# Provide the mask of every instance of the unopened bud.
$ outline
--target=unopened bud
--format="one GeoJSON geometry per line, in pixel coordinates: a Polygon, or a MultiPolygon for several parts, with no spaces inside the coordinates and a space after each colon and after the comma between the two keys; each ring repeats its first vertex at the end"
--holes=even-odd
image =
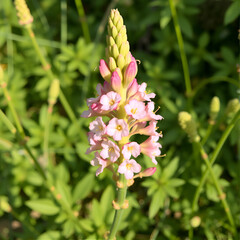
{"type": "Polygon", "coordinates": [[[123,42],[120,48],[120,54],[123,54],[121,55],[126,56],[129,51],[130,47],[129,46],[129,42],[127,41],[125,42],[123,42]]]}
{"type": "Polygon", "coordinates": [[[191,220],[190,222],[192,227],[195,228],[199,227],[201,223],[201,218],[198,216],[194,216],[191,220]]]}
{"type": "Polygon", "coordinates": [[[214,124],[220,110],[220,101],[218,97],[216,96],[212,98],[210,106],[210,124],[214,124]]]}
{"type": "Polygon", "coordinates": [[[117,69],[116,61],[113,59],[115,58],[109,57],[109,67],[111,71],[111,72],[115,71],[116,67],[117,69]]]}
{"type": "Polygon", "coordinates": [[[115,43],[112,47],[111,45],[111,54],[116,60],[119,54],[119,51],[117,46],[115,43]]]}
{"type": "Polygon", "coordinates": [[[188,135],[190,142],[199,142],[200,140],[200,138],[197,132],[196,124],[192,118],[192,117],[189,113],[185,112],[180,112],[178,116],[179,125],[181,126],[181,127],[188,135]]]}
{"type": "Polygon", "coordinates": [[[19,20],[19,24],[22,25],[28,25],[32,23],[33,22],[33,18],[25,1],[26,0],[15,0],[15,5],[17,12],[17,13],[19,20]]]}
{"type": "Polygon", "coordinates": [[[100,65],[99,67],[100,73],[104,80],[109,82],[111,77],[111,72],[106,62],[102,59],[100,61],[100,65]]]}
{"type": "Polygon", "coordinates": [[[116,43],[118,48],[120,48],[121,44],[123,43],[122,39],[122,35],[119,33],[116,38],[116,43]]]}
{"type": "Polygon", "coordinates": [[[125,64],[125,60],[123,56],[124,55],[119,54],[118,58],[117,59],[117,66],[122,70],[124,68],[125,64]]]}
{"type": "Polygon", "coordinates": [[[144,171],[140,173],[140,178],[144,177],[148,177],[153,175],[156,171],[156,167],[150,167],[152,168],[148,168],[144,170],[144,171]]]}
{"type": "Polygon", "coordinates": [[[238,99],[236,98],[234,99],[233,99],[229,101],[226,109],[226,113],[228,117],[232,117],[233,115],[239,111],[240,107],[240,103],[238,99]]]}
{"type": "Polygon", "coordinates": [[[49,96],[48,100],[49,104],[50,104],[54,105],[56,102],[59,95],[60,89],[60,84],[58,79],[54,79],[51,84],[49,91],[49,96]]]}
{"type": "Polygon", "coordinates": [[[135,77],[137,73],[137,66],[136,61],[132,61],[127,67],[124,73],[124,82],[125,86],[127,86],[132,82],[135,77]]]}

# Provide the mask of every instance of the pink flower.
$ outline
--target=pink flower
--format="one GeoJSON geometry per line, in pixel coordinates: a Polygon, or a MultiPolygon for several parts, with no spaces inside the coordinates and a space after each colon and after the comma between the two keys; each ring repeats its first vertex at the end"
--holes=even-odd
{"type": "Polygon", "coordinates": [[[113,73],[111,79],[111,85],[113,90],[119,93],[121,89],[121,77],[120,79],[119,75],[117,71],[119,70],[116,69],[113,73]]]}
{"type": "Polygon", "coordinates": [[[159,128],[156,127],[157,123],[157,121],[153,120],[154,121],[150,121],[150,123],[147,127],[139,129],[137,133],[147,135],[159,136],[159,133],[155,131],[159,128]]]}
{"type": "Polygon", "coordinates": [[[155,158],[156,157],[160,156],[161,152],[160,150],[161,146],[158,142],[159,136],[150,136],[147,140],[140,144],[141,148],[141,152],[146,155],[150,157],[151,158],[153,163],[157,165],[157,162],[155,158]]]}
{"type": "Polygon", "coordinates": [[[109,111],[113,111],[113,110],[117,109],[119,103],[121,99],[121,96],[117,93],[113,91],[111,91],[106,94],[101,96],[100,102],[102,106],[101,107],[102,110],[109,111]]]}
{"type": "Polygon", "coordinates": [[[163,118],[162,116],[158,115],[157,115],[153,112],[154,110],[154,102],[151,101],[150,103],[149,101],[146,107],[146,111],[147,113],[143,120],[145,121],[158,120],[162,120],[163,118]]]}
{"type": "Polygon", "coordinates": [[[88,139],[89,143],[91,146],[87,149],[86,154],[88,154],[92,152],[93,151],[99,150],[102,149],[101,142],[102,144],[102,140],[98,141],[100,140],[96,140],[95,134],[93,132],[89,132],[88,135],[88,139]]]}
{"type": "Polygon", "coordinates": [[[100,61],[100,65],[99,67],[100,73],[104,80],[109,81],[111,76],[111,71],[110,71],[108,66],[106,62],[102,59],[100,61]]]}
{"type": "Polygon", "coordinates": [[[108,158],[109,158],[111,162],[114,162],[119,158],[120,154],[120,150],[118,146],[113,142],[109,140],[105,140],[107,141],[103,141],[101,145],[103,149],[102,150],[100,153],[100,156],[105,159],[108,158]]]}
{"type": "Polygon", "coordinates": [[[139,84],[138,92],[138,96],[135,97],[139,99],[139,100],[146,101],[151,101],[151,98],[153,98],[157,95],[154,93],[147,94],[146,91],[147,84],[144,81],[140,86],[139,84]]]}
{"type": "Polygon", "coordinates": [[[136,161],[132,159],[130,160],[127,159],[123,161],[120,165],[118,169],[118,172],[125,175],[126,179],[132,179],[134,174],[132,173],[137,173],[141,171],[141,167],[136,161]]]}
{"type": "Polygon", "coordinates": [[[110,137],[111,135],[115,141],[118,141],[122,139],[122,137],[125,137],[129,135],[129,132],[127,123],[122,119],[120,119],[114,118],[110,120],[108,125],[107,128],[107,133],[110,137]]]}
{"type": "Polygon", "coordinates": [[[138,143],[134,142],[129,142],[131,143],[128,143],[123,146],[122,153],[125,159],[130,159],[131,155],[132,155],[136,158],[139,154],[140,156],[141,150],[140,145],[138,143]]]}
{"type": "Polygon", "coordinates": [[[106,133],[106,126],[103,121],[102,118],[103,117],[97,117],[94,121],[90,123],[89,129],[94,133],[96,134],[94,136],[95,140],[101,140],[103,135],[106,133]]]}
{"type": "Polygon", "coordinates": [[[134,99],[133,100],[129,100],[131,101],[125,106],[125,110],[128,115],[135,119],[141,119],[145,117],[146,113],[145,109],[145,105],[144,103],[134,99]]]}
{"type": "Polygon", "coordinates": [[[96,177],[97,176],[101,173],[103,172],[104,168],[106,168],[108,164],[107,160],[101,158],[98,152],[95,153],[95,158],[90,162],[92,166],[101,166],[97,169],[96,173],[96,177]]]}

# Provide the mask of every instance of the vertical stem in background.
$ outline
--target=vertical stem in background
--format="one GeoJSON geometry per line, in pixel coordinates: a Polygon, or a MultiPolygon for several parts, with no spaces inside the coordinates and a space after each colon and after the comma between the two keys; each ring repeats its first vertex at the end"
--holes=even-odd
{"type": "Polygon", "coordinates": [[[185,82],[186,90],[186,94],[188,98],[191,97],[192,88],[191,87],[190,77],[188,64],[184,48],[184,43],[183,38],[181,33],[181,29],[179,23],[175,6],[173,2],[173,0],[169,0],[169,3],[173,20],[175,30],[178,42],[180,53],[183,69],[185,82]]]}
{"type": "MultiPolygon", "coordinates": [[[[240,114],[240,110],[239,110],[234,117],[222,135],[213,153],[209,162],[210,166],[212,166],[216,159],[222,147],[232,130],[239,120],[240,114]]],[[[203,186],[210,170],[206,169],[202,176],[198,185],[198,187],[194,195],[192,205],[192,214],[196,211],[197,207],[198,200],[203,186]]],[[[192,239],[193,231],[193,230],[190,224],[189,235],[190,239],[192,239]]]]}
{"type": "Polygon", "coordinates": [[[218,193],[226,214],[231,226],[232,226],[232,230],[234,234],[236,233],[236,229],[235,225],[231,212],[230,208],[226,200],[226,195],[222,190],[218,180],[215,176],[215,175],[212,169],[212,165],[209,160],[208,157],[208,156],[200,143],[198,143],[198,147],[202,157],[207,167],[209,173],[210,172],[211,177],[218,193]]]}
{"type": "Polygon", "coordinates": [[[88,25],[86,19],[85,12],[83,7],[82,2],[81,0],[75,0],[75,2],[78,12],[79,15],[82,28],[85,41],[87,42],[85,43],[90,43],[91,41],[90,33],[89,30],[88,25]]]}
{"type": "MultiPolygon", "coordinates": [[[[8,59],[8,78],[10,78],[13,74],[14,70],[13,59],[13,41],[9,38],[7,38],[7,51],[8,55],[7,53],[8,59]]],[[[11,26],[12,25],[8,24],[8,33],[11,34],[12,32],[11,26]]]]}
{"type": "Polygon", "coordinates": [[[67,43],[67,1],[65,0],[61,0],[61,47],[65,46],[67,43]]]}

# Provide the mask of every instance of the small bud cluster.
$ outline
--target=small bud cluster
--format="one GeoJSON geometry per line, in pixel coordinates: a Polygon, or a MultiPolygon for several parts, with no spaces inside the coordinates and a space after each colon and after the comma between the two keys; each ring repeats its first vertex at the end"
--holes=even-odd
{"type": "Polygon", "coordinates": [[[220,101],[218,97],[216,96],[212,98],[210,105],[210,114],[209,114],[210,116],[209,123],[213,125],[214,123],[215,125],[215,122],[218,116],[220,109],[220,101]]]}
{"type": "Polygon", "coordinates": [[[15,0],[15,6],[17,11],[17,15],[19,19],[19,24],[22,25],[26,25],[26,26],[32,23],[33,22],[33,18],[30,12],[25,0],[15,0]]]}
{"type": "Polygon", "coordinates": [[[103,87],[100,83],[97,86],[98,97],[86,99],[89,110],[82,113],[82,117],[96,117],[96,119],[90,123],[88,137],[90,146],[86,154],[95,151],[95,158],[90,162],[94,166],[99,166],[96,173],[97,176],[106,168],[113,169],[117,166],[117,172],[125,175],[126,179],[132,179],[135,177],[140,177],[151,176],[156,171],[155,167],[147,169],[141,172],[141,165],[133,158],[137,158],[141,153],[149,156],[154,164],[157,164],[156,157],[160,156],[161,152],[160,150],[161,146],[158,141],[162,134],[157,132],[157,122],[162,119],[162,116],[156,114],[154,103],[150,100],[155,97],[155,93],[146,93],[147,83],[138,84],[136,77],[137,71],[137,64],[135,59],[131,54],[129,50],[129,44],[127,40],[126,28],[123,24],[123,19],[117,10],[112,10],[109,18],[106,54],[107,61],[101,59],[99,68],[100,73],[104,80],[103,87]],[[133,141],[130,138],[137,134],[150,136],[144,142],[140,143],[133,141]],[[110,117],[105,123],[103,116],[110,117]],[[139,174],[134,176],[134,172],[139,174]]]}
{"type": "Polygon", "coordinates": [[[229,118],[230,118],[240,110],[240,103],[239,99],[235,98],[236,99],[233,99],[229,101],[226,109],[226,113],[229,118]]]}
{"type": "Polygon", "coordinates": [[[194,120],[193,120],[191,115],[187,112],[183,112],[185,111],[179,113],[178,118],[179,124],[181,127],[187,134],[189,138],[190,142],[199,142],[200,140],[200,138],[197,132],[196,124],[194,120]]]}

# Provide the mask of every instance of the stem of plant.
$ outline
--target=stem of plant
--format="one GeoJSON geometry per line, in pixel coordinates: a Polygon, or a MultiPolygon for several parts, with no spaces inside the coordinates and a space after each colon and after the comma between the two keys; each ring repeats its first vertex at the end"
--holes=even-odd
{"type": "Polygon", "coordinates": [[[209,172],[210,172],[211,177],[213,181],[217,191],[219,195],[219,197],[223,205],[225,212],[230,223],[232,227],[233,232],[234,234],[236,233],[236,229],[234,221],[228,204],[226,200],[226,197],[222,190],[218,180],[215,175],[212,169],[212,166],[210,162],[209,161],[208,156],[200,143],[198,143],[198,147],[202,157],[207,167],[208,171],[209,172]]]}
{"type": "MultiPolygon", "coordinates": [[[[232,130],[235,125],[236,125],[240,118],[240,109],[235,115],[234,117],[222,135],[215,149],[209,162],[211,167],[213,165],[222,147],[232,130]]],[[[192,204],[192,214],[196,211],[197,207],[197,204],[199,199],[200,193],[208,175],[209,171],[210,170],[206,169],[202,176],[198,185],[198,187],[194,195],[193,201],[192,204]]],[[[190,227],[189,234],[190,239],[192,239],[192,227],[190,227]]]]}
{"type": "Polygon", "coordinates": [[[191,85],[189,70],[188,64],[184,48],[184,43],[183,38],[181,33],[181,29],[179,23],[175,6],[173,0],[169,0],[169,3],[173,20],[175,30],[178,42],[182,64],[184,76],[186,89],[186,94],[188,98],[191,97],[192,90],[191,85]]]}
{"type": "Polygon", "coordinates": [[[85,43],[90,43],[91,41],[90,33],[89,30],[88,25],[86,19],[85,12],[83,7],[82,2],[81,0],[75,0],[75,2],[77,9],[79,15],[82,28],[85,41],[87,42],[85,43]]]}
{"type": "Polygon", "coordinates": [[[123,188],[119,188],[118,191],[117,198],[117,202],[116,202],[120,207],[119,211],[117,208],[115,211],[114,219],[111,228],[110,233],[108,239],[109,240],[114,240],[122,217],[123,211],[122,207],[125,201],[127,190],[126,179],[124,174],[120,174],[119,181],[119,182],[123,184],[123,188]]]}

